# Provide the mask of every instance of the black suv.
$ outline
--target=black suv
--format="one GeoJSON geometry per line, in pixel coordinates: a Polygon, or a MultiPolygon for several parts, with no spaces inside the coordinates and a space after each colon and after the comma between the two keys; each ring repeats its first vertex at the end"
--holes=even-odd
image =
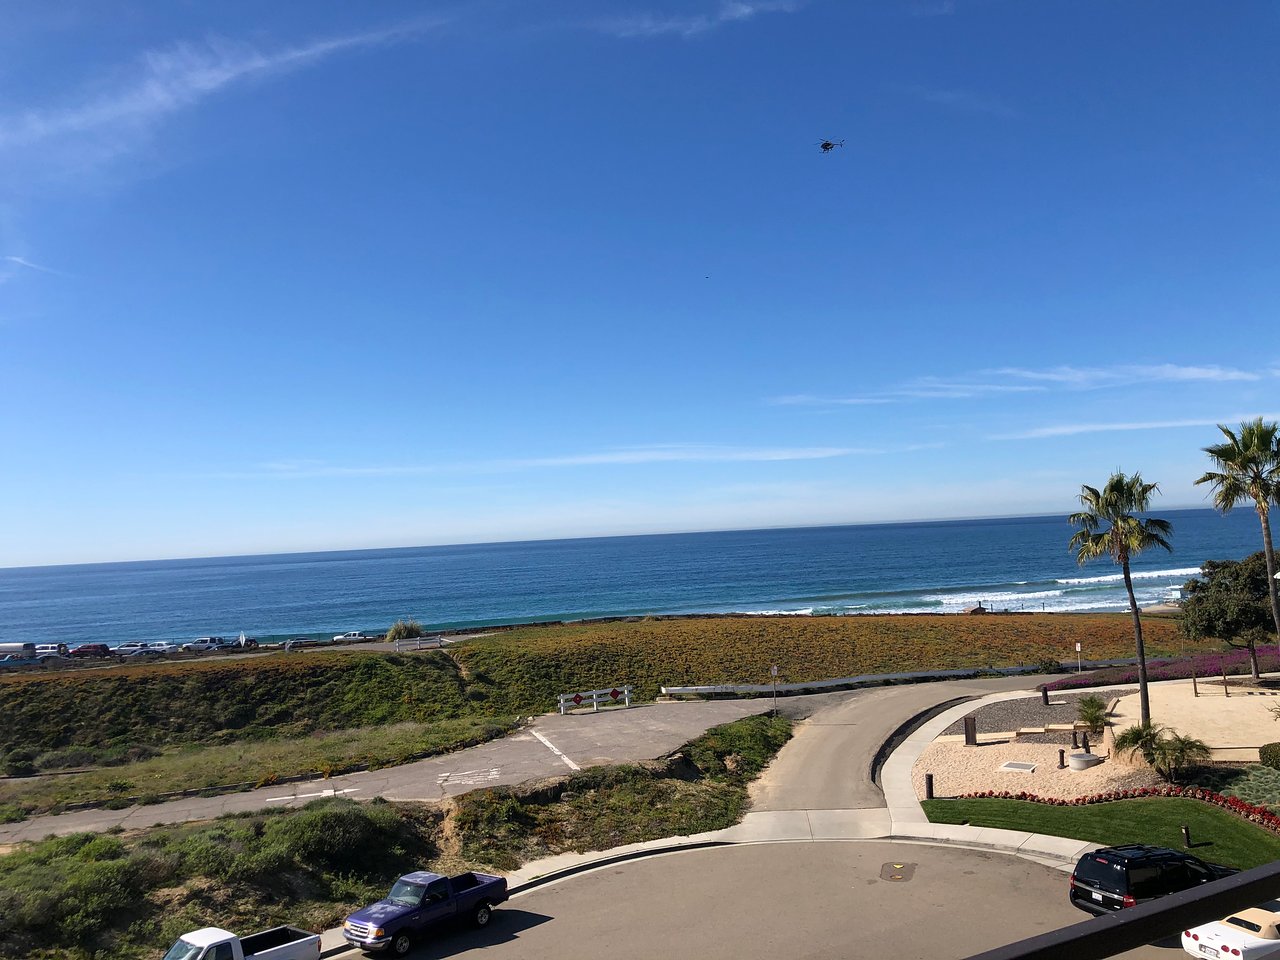
{"type": "Polygon", "coordinates": [[[1166,895],[1194,887],[1202,883],[1237,873],[1236,869],[1205,862],[1191,855],[1163,847],[1133,844],[1098,849],[1081,857],[1071,876],[1069,897],[1072,905],[1087,912],[1098,915],[1133,906],[1166,895]]]}

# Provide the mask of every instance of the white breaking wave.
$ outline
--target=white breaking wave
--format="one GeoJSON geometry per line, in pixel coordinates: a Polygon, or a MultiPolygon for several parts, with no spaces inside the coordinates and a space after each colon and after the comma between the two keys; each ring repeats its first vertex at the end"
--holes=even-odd
{"type": "MultiPolygon", "coordinates": [[[[1131,579],[1136,580],[1165,579],[1176,578],[1185,579],[1201,575],[1201,566],[1192,568],[1183,568],[1167,570],[1149,571],[1131,571],[1131,579]]],[[[1123,582],[1123,572],[1115,574],[1084,578],[1058,578],[1057,583],[1065,585],[1085,585],[1123,582]]]]}
{"type": "Polygon", "coordinates": [[[965,609],[975,606],[980,602],[985,606],[1046,601],[1051,598],[1061,597],[1067,592],[1063,590],[1043,590],[1026,592],[1006,591],[983,591],[968,593],[938,594],[921,594],[920,601],[940,603],[947,607],[954,607],[965,609]]]}

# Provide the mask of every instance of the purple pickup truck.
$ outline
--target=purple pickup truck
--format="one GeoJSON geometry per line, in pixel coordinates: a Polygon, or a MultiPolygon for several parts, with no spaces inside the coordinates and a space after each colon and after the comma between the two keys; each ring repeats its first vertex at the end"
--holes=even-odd
{"type": "Polygon", "coordinates": [[[387,897],[348,916],[343,927],[343,934],[348,943],[366,952],[389,951],[396,956],[406,956],[416,940],[430,930],[454,919],[470,919],[477,927],[488,925],[493,907],[508,900],[506,880],[501,877],[469,872],[451,878],[428,872],[415,872],[403,876],[396,881],[387,897]]]}

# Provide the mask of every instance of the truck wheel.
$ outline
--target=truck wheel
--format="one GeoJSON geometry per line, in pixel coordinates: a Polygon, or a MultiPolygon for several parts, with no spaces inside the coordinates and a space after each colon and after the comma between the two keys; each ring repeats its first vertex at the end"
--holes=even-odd
{"type": "Polygon", "coordinates": [[[485,927],[489,922],[492,915],[492,909],[490,905],[486,903],[481,903],[475,910],[473,916],[473,921],[477,927],[485,927]]]}
{"type": "Polygon", "coordinates": [[[401,957],[408,954],[412,946],[412,942],[408,933],[398,933],[392,940],[390,945],[391,953],[395,956],[401,957]]]}

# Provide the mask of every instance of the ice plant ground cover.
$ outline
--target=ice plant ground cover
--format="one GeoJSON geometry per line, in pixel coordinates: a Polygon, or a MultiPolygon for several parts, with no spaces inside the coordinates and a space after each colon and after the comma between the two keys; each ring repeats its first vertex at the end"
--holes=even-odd
{"type": "MultiPolygon", "coordinates": [[[[1148,660],[1148,677],[1150,681],[1188,679],[1194,676],[1207,680],[1229,676],[1250,675],[1250,664],[1247,650],[1240,649],[1191,655],[1175,659],[1148,660]]],[[[1136,664],[1105,668],[1078,674],[1073,674],[1045,684],[1045,689],[1052,691],[1131,683],[1136,683],[1138,678],[1136,664]]],[[[1259,650],[1259,669],[1264,673],[1280,671],[1280,654],[1273,650],[1265,651],[1259,650]]]]}

